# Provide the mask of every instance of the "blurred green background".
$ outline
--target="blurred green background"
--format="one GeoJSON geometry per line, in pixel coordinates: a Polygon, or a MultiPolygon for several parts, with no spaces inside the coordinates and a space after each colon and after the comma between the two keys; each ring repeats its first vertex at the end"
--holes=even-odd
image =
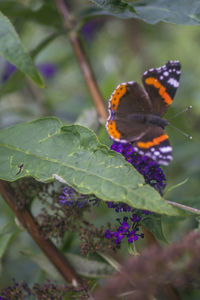
{"type": "MultiPolygon", "coordinates": [[[[189,26],[175,25],[162,22],[156,25],[150,25],[138,20],[122,20],[112,17],[104,16],[89,20],[80,29],[80,36],[85,50],[95,74],[99,86],[106,103],[114,89],[119,83],[133,80],[141,83],[141,76],[146,69],[162,66],[169,60],[180,60],[182,67],[182,73],[179,87],[172,106],[165,116],[169,118],[189,105],[193,106],[192,110],[176,118],[171,122],[177,127],[193,136],[191,141],[170,127],[166,129],[173,147],[173,162],[167,167],[163,168],[167,178],[167,184],[166,191],[170,187],[179,183],[188,178],[188,182],[165,195],[166,199],[200,208],[199,186],[200,182],[200,81],[200,31],[198,26],[189,26]]],[[[102,143],[111,144],[104,126],[98,126],[98,120],[93,108],[93,104],[71,46],[66,34],[58,37],[37,55],[35,63],[38,67],[44,64],[51,65],[52,71],[51,76],[46,76],[46,89],[40,89],[26,77],[25,82],[16,82],[14,91],[1,96],[0,103],[0,127],[4,128],[18,123],[49,115],[57,116],[66,124],[77,122],[90,127],[95,130],[102,143]]],[[[0,280],[0,288],[7,286],[13,277],[18,280],[25,279],[29,284],[41,279],[45,276],[34,263],[20,253],[21,249],[30,249],[34,252],[39,252],[38,248],[26,233],[21,233],[12,243],[2,261],[0,280]]],[[[54,32],[53,28],[47,25],[39,25],[35,22],[27,20],[23,22],[13,16],[11,20],[19,34],[26,48],[30,51],[35,48],[45,38],[54,32]]],[[[170,240],[177,240],[191,229],[197,227],[198,223],[193,217],[181,220],[165,218],[163,220],[163,227],[170,240]]],[[[0,227],[14,220],[14,216],[1,198],[0,205],[0,227]]],[[[0,75],[1,89],[6,81],[4,80],[6,63],[5,59],[0,56],[0,75]]],[[[82,0],[77,1],[69,1],[72,13],[77,13],[80,7],[85,5],[82,0]]],[[[40,5],[40,1],[23,1],[26,5],[35,6],[40,5]]],[[[98,214],[102,223],[105,221],[106,211],[102,210],[98,214]]]]}

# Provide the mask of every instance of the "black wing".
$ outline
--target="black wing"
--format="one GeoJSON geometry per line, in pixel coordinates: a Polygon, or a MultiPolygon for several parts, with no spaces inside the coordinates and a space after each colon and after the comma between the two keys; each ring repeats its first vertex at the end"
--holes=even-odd
{"type": "Polygon", "coordinates": [[[135,141],[143,137],[148,131],[150,127],[146,124],[129,118],[130,115],[149,114],[152,109],[151,102],[146,92],[138,83],[134,82],[129,82],[121,84],[116,88],[111,97],[109,103],[109,117],[106,126],[109,134],[114,140],[122,142],[130,142],[135,141]]]}
{"type": "Polygon", "coordinates": [[[153,113],[157,114],[161,116],[165,113],[168,107],[172,102],[179,84],[179,80],[181,72],[181,66],[179,61],[169,61],[163,66],[158,68],[147,70],[149,71],[144,72],[142,79],[144,86],[151,100],[153,108],[153,113]]]}

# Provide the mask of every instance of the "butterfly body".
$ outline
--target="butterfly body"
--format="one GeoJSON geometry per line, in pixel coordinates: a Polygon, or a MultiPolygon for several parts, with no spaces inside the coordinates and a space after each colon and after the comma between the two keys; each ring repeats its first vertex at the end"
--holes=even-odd
{"type": "Polygon", "coordinates": [[[172,159],[172,151],[167,134],[165,134],[164,129],[168,124],[167,120],[164,119],[163,116],[172,102],[178,86],[179,85],[180,69],[180,63],[177,61],[169,61],[167,64],[159,68],[151,69],[144,73],[142,79],[144,87],[143,89],[137,82],[132,81],[118,85],[111,97],[109,103],[109,117],[106,124],[107,130],[112,139],[124,143],[131,143],[134,147],[135,151],[143,155],[149,156],[160,164],[167,165],[172,159]]]}

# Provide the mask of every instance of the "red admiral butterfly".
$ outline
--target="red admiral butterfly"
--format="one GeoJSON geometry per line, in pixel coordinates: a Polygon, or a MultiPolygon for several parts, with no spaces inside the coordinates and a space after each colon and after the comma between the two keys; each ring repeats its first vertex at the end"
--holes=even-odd
{"type": "Polygon", "coordinates": [[[159,68],[150,69],[145,72],[142,77],[144,88],[143,88],[136,82],[132,81],[118,85],[114,91],[109,101],[109,115],[106,126],[109,134],[111,138],[122,143],[129,143],[133,144],[135,151],[142,155],[146,155],[162,165],[168,165],[172,158],[172,148],[170,145],[167,134],[164,131],[165,126],[169,123],[162,117],[172,102],[179,84],[179,79],[181,72],[181,67],[179,61],[168,61],[165,65],[159,68]]]}

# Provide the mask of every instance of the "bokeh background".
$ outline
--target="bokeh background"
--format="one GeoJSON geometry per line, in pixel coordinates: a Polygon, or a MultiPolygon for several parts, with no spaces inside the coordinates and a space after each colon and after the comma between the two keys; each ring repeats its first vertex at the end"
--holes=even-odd
{"type": "MultiPolygon", "coordinates": [[[[139,20],[123,20],[108,16],[93,18],[80,25],[80,36],[85,50],[95,74],[101,92],[106,102],[117,85],[122,82],[133,80],[141,83],[141,76],[146,69],[162,66],[169,60],[180,60],[182,67],[182,72],[179,87],[172,106],[168,111],[165,118],[169,119],[187,106],[192,105],[192,110],[172,120],[173,124],[182,130],[192,135],[193,139],[189,140],[171,127],[166,129],[173,147],[173,161],[169,166],[163,168],[167,178],[167,184],[166,191],[173,186],[187,180],[184,184],[168,192],[164,196],[169,200],[200,208],[200,195],[199,191],[200,177],[200,59],[200,32],[198,26],[188,26],[178,25],[161,22],[155,25],[151,25],[139,20]]],[[[111,142],[103,125],[99,125],[97,116],[94,110],[93,104],[66,33],[59,36],[50,43],[36,56],[35,63],[45,80],[46,88],[40,89],[27,78],[23,80],[19,79],[12,87],[12,93],[1,92],[15,70],[4,58],[0,55],[0,127],[4,128],[19,123],[50,115],[57,116],[67,125],[76,122],[90,127],[96,132],[101,142],[110,146],[111,142]]],[[[37,265],[21,253],[22,249],[40,252],[36,245],[26,233],[22,231],[11,244],[1,263],[0,288],[5,287],[11,283],[12,278],[19,280],[25,279],[29,283],[38,282],[47,276],[37,265]]],[[[54,32],[53,25],[42,25],[27,19],[25,23],[11,14],[9,17],[18,32],[23,43],[29,51],[33,50],[43,39],[54,32]]],[[[198,227],[198,218],[192,217],[182,219],[163,217],[163,230],[169,241],[175,241],[192,229],[198,227]]],[[[0,227],[8,223],[15,223],[14,216],[1,198],[0,203],[0,227]]],[[[78,14],[80,7],[85,5],[84,1],[80,0],[69,1],[71,11],[74,15],[78,14]]],[[[110,212],[103,208],[97,211],[99,225],[104,223],[110,212]]],[[[35,1],[21,1],[35,9],[42,1],[35,1]]]]}

